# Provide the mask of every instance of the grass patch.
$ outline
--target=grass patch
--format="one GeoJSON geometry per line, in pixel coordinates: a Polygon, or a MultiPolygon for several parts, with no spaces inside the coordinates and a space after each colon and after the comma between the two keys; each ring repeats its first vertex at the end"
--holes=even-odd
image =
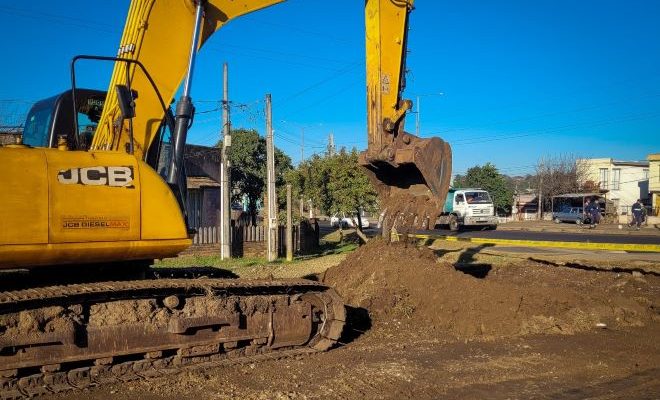
{"type": "MultiPolygon", "coordinates": [[[[213,267],[231,270],[238,267],[245,267],[258,266],[268,264],[268,261],[264,258],[234,258],[227,260],[222,260],[219,255],[184,255],[174,258],[170,258],[156,261],[153,266],[155,268],[165,267],[169,268],[176,267],[201,266],[213,267]]],[[[275,263],[281,263],[282,261],[278,259],[275,263]]]]}

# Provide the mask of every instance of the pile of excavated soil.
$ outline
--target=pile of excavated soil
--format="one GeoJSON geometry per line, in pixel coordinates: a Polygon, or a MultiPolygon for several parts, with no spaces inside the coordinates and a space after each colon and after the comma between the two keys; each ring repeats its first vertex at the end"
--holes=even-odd
{"type": "Polygon", "coordinates": [[[496,266],[484,265],[473,266],[485,276],[477,277],[458,270],[451,264],[438,262],[435,253],[430,249],[403,243],[389,244],[382,240],[373,240],[349,256],[339,265],[328,270],[323,277],[324,281],[335,288],[348,304],[367,309],[375,328],[393,327],[405,329],[430,329],[458,338],[483,338],[545,333],[568,334],[605,327],[614,329],[629,326],[643,326],[654,320],[660,320],[660,298],[658,291],[660,280],[657,276],[633,277],[629,274],[544,267],[537,264],[496,266]]]}

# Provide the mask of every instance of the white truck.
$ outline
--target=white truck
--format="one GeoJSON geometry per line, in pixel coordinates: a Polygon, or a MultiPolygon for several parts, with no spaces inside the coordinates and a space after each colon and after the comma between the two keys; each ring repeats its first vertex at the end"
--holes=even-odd
{"type": "Polygon", "coordinates": [[[492,199],[487,191],[479,188],[464,188],[458,189],[450,188],[445,203],[442,213],[435,224],[448,225],[451,231],[458,231],[463,226],[482,226],[491,229],[496,229],[498,221],[495,215],[495,208],[492,199]]]}

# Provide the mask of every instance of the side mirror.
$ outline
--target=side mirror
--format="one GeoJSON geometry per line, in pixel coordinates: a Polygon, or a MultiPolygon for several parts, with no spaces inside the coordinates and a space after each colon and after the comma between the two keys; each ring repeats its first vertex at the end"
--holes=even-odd
{"type": "Polygon", "coordinates": [[[116,87],[118,101],[121,113],[124,119],[131,119],[135,117],[135,104],[134,100],[133,95],[127,86],[118,84],[116,87]]]}

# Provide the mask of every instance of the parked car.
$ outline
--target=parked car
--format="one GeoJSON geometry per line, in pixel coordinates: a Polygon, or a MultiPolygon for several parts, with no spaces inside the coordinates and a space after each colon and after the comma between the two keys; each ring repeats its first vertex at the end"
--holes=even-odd
{"type": "MultiPolygon", "coordinates": [[[[342,213],[341,215],[337,214],[333,215],[330,219],[330,223],[331,227],[338,227],[340,222],[342,227],[343,228],[354,228],[358,225],[358,221],[356,216],[349,217],[342,213]]],[[[362,229],[367,229],[371,225],[366,217],[361,217],[362,229]]]]}
{"type": "Polygon", "coordinates": [[[566,207],[557,212],[553,212],[552,216],[555,223],[570,222],[578,224],[578,225],[583,223],[585,218],[582,207],[566,207]]]}

